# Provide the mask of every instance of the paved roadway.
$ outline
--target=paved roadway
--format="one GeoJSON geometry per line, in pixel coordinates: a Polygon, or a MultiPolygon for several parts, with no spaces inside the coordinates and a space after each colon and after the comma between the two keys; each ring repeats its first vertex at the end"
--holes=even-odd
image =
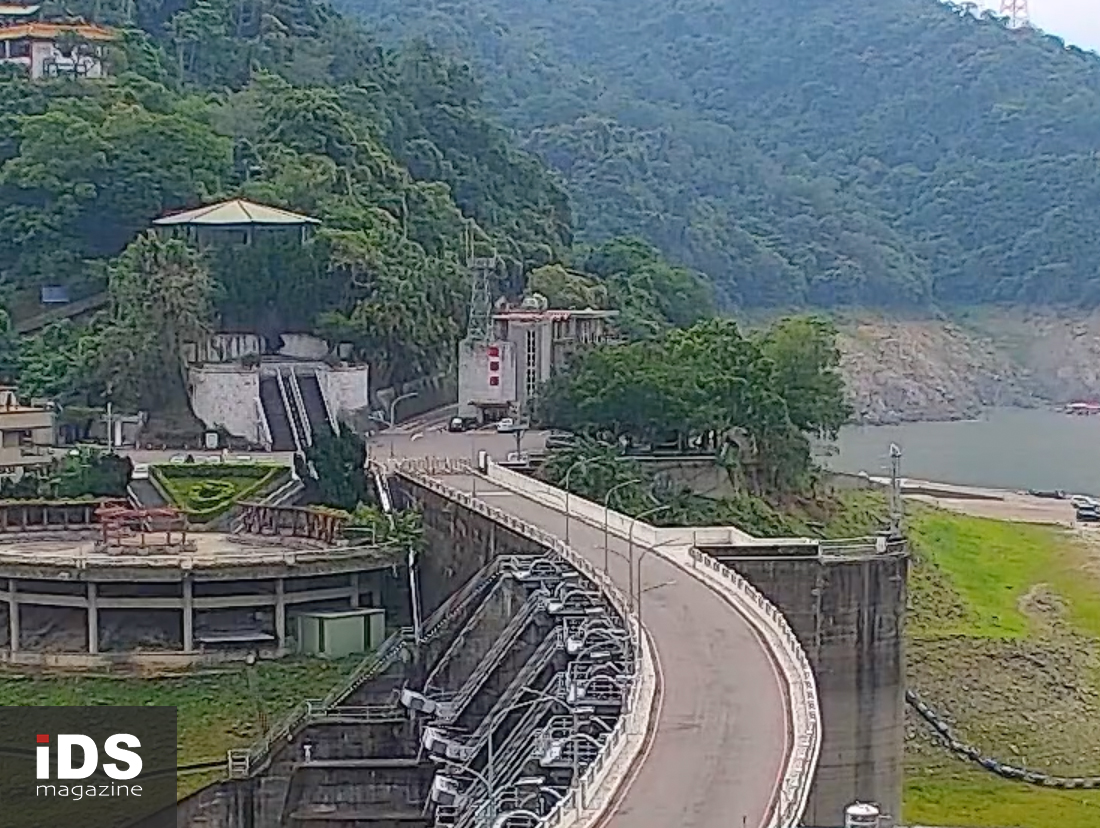
{"type": "MultiPolygon", "coordinates": [[[[652,553],[643,559],[643,620],[655,643],[663,679],[663,695],[655,734],[637,774],[603,825],[609,828],[756,828],[764,824],[774,801],[789,739],[784,691],[774,663],[746,620],[728,603],[691,576],[652,553]]],[[[479,499],[564,538],[566,533],[564,514],[502,489],[479,477],[475,483],[479,499]]],[[[569,526],[570,544],[599,567],[605,566],[603,531],[573,519],[569,526]]],[[[628,576],[627,543],[611,535],[608,547],[611,573],[626,593],[628,576]]],[[[449,485],[470,493],[475,479],[464,475],[444,478],[449,485]]]]}

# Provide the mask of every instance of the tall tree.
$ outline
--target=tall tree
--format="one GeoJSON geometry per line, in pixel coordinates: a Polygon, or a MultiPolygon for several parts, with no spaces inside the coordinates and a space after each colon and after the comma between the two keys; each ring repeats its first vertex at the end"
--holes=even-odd
{"type": "Polygon", "coordinates": [[[188,400],[184,344],[202,342],[210,332],[211,284],[209,272],[197,252],[178,239],[165,239],[153,232],[146,232],[129,245],[110,270],[111,324],[105,336],[105,360],[111,385],[117,398],[135,406],[154,407],[186,405],[188,400]]]}

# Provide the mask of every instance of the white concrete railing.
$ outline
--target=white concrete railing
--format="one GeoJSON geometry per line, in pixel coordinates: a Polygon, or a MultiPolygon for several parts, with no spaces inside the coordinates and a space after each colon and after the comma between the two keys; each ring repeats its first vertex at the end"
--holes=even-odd
{"type": "Polygon", "coordinates": [[[340,425],[338,420],[328,401],[325,390],[325,386],[321,383],[319,374],[315,371],[312,376],[317,385],[318,391],[325,415],[334,434],[340,434],[340,425]]]}
{"type": "Polygon", "coordinates": [[[256,396],[254,399],[257,415],[258,431],[259,443],[268,451],[273,450],[273,439],[269,423],[260,397],[256,396]]]}
{"type": "MultiPolygon", "coordinates": [[[[570,515],[602,528],[607,517],[609,532],[626,538],[633,523],[635,540],[645,546],[739,546],[799,547],[816,548],[820,542],[811,538],[759,538],[734,527],[656,527],[630,518],[613,510],[605,510],[604,506],[570,493],[568,497],[570,515]]],[[[492,481],[557,510],[564,510],[566,495],[564,490],[522,474],[490,461],[486,476],[492,481]]]]}
{"type": "Polygon", "coordinates": [[[276,367],[274,374],[282,403],[284,408],[293,440],[296,447],[296,453],[304,455],[304,446],[296,424],[294,414],[291,409],[291,401],[286,386],[285,380],[281,371],[276,367]]]}
{"type": "Polygon", "coordinates": [[[600,588],[624,621],[636,656],[635,671],[623,712],[596,759],[590,764],[579,781],[540,822],[541,828],[582,828],[598,823],[625,780],[646,739],[656,694],[657,680],[652,643],[630,608],[625,597],[607,574],[599,570],[556,537],[468,494],[448,486],[430,475],[471,473],[469,461],[437,458],[418,459],[392,461],[390,465],[415,482],[534,541],[556,553],[600,588]]]}
{"type": "Polygon", "coordinates": [[[780,828],[793,828],[799,824],[805,809],[821,746],[821,717],[815,677],[804,650],[781,612],[743,577],[711,557],[693,548],[687,552],[695,566],[694,575],[733,596],[738,607],[747,610],[744,614],[769,643],[787,684],[792,724],[792,751],[784,774],[777,812],[768,824],[780,828]]]}
{"type": "Polygon", "coordinates": [[[313,443],[312,423],[310,422],[296,371],[288,371],[286,381],[290,388],[291,395],[298,414],[298,421],[303,431],[302,438],[306,447],[311,447],[313,443]]]}
{"type": "Polygon", "coordinates": [[[598,527],[607,526],[609,532],[623,538],[631,537],[641,546],[649,546],[654,553],[694,575],[717,591],[727,595],[768,644],[779,666],[787,686],[792,733],[792,749],[784,774],[777,807],[768,824],[768,828],[792,828],[797,825],[805,808],[821,746],[821,718],[815,678],[804,651],[782,614],[742,576],[696,549],[697,544],[762,544],[778,546],[818,546],[815,539],[759,539],[733,528],[658,528],[609,509],[529,477],[502,467],[489,461],[486,474],[489,480],[500,486],[598,527]]]}

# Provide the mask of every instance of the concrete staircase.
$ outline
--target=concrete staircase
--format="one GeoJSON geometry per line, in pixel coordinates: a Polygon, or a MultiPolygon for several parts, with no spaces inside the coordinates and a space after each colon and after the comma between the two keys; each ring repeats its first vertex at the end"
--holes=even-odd
{"type": "Polygon", "coordinates": [[[128,488],[128,493],[132,501],[140,508],[157,508],[166,506],[167,502],[154,485],[148,478],[132,478],[128,488]]]}
{"type": "Polygon", "coordinates": [[[277,451],[294,451],[298,450],[288,413],[281,393],[277,376],[261,377],[260,386],[260,400],[270,429],[272,441],[272,450],[277,451]]]}
{"type": "Polygon", "coordinates": [[[305,413],[314,438],[321,434],[330,435],[334,431],[328,408],[316,373],[298,375],[297,379],[305,409],[305,413]]]}

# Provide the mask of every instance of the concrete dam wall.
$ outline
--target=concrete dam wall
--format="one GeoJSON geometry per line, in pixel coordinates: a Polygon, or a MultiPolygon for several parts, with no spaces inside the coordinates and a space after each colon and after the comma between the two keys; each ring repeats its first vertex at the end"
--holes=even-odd
{"type": "Polygon", "coordinates": [[[389,481],[396,505],[422,508],[427,546],[417,564],[423,633],[419,641],[400,628],[389,639],[394,656],[359,683],[352,683],[277,737],[269,737],[265,751],[253,751],[246,775],[210,786],[180,803],[176,825],[188,828],[427,828],[437,815],[439,780],[459,786],[458,804],[447,803],[467,825],[484,795],[473,780],[488,772],[506,792],[537,775],[545,779],[544,787],[533,792],[517,789],[508,794],[532,811],[547,814],[584,769],[621,715],[627,685],[613,685],[606,677],[634,662],[631,647],[608,637],[622,620],[605,606],[591,584],[539,543],[406,477],[398,476],[389,481]],[[579,687],[589,700],[587,712],[564,723],[565,698],[579,687]],[[603,662],[586,663],[585,633],[595,628],[603,662]],[[591,668],[598,667],[596,678],[584,684],[591,668]],[[412,697],[427,703],[427,709],[407,701],[412,697]],[[602,612],[603,626],[590,624],[602,612]],[[446,737],[431,732],[441,725],[446,737]]]}
{"type": "Polygon", "coordinates": [[[826,546],[816,555],[785,554],[781,548],[709,547],[700,549],[742,575],[784,614],[805,651],[816,676],[822,714],[823,736],[820,757],[803,824],[827,828],[844,825],[844,808],[855,801],[874,802],[895,821],[901,815],[905,708],[904,628],[908,553],[904,543],[895,543],[878,555],[863,547],[853,554],[826,546]]]}

